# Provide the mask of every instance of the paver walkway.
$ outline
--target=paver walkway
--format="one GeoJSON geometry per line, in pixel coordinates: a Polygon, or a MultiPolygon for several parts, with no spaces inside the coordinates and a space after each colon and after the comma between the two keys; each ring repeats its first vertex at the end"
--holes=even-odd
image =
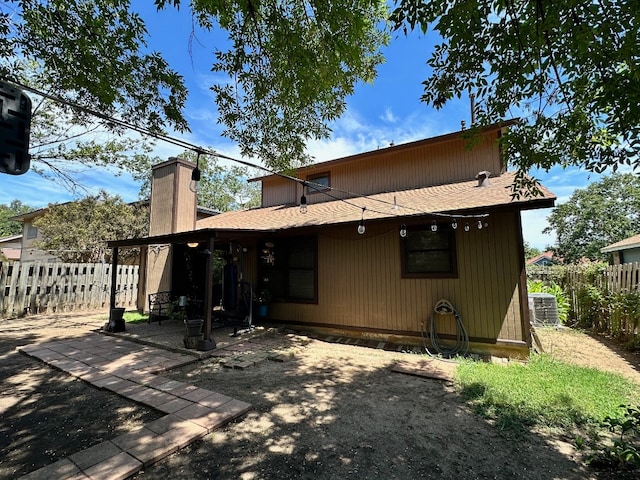
{"type": "Polygon", "coordinates": [[[80,479],[125,479],[146,466],[156,462],[249,411],[252,405],[218,393],[164,377],[161,372],[198,360],[193,356],[135,343],[114,337],[96,334],[83,337],[18,347],[23,352],[89,383],[159,410],[166,415],[131,432],[101,443],[23,476],[23,480],[80,479]]]}

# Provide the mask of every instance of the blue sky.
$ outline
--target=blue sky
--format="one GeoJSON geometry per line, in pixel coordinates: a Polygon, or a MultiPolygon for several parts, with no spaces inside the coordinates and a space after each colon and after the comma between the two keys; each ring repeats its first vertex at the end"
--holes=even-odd
{"type": "MultiPolygon", "coordinates": [[[[395,36],[384,52],[387,62],[379,67],[378,76],[373,84],[358,84],[354,95],[347,100],[348,105],[346,114],[332,125],[333,134],[329,140],[310,142],[308,148],[317,161],[324,161],[385,146],[392,142],[398,144],[460,130],[462,120],[470,124],[470,106],[467,98],[452,102],[443,109],[438,111],[421,102],[422,82],[428,75],[427,59],[437,38],[415,34],[407,38],[401,35],[395,36]]],[[[224,79],[210,70],[216,45],[221,48],[224,38],[214,33],[198,31],[189,52],[189,35],[192,25],[190,16],[184,9],[179,12],[172,8],[157,14],[152,2],[145,0],[133,0],[133,4],[146,21],[149,34],[149,47],[162,53],[171,66],[183,75],[190,92],[185,114],[192,132],[180,137],[193,144],[214,148],[222,153],[239,158],[238,148],[221,136],[210,86],[224,79]]],[[[53,202],[66,201],[78,197],[59,186],[31,172],[21,176],[0,175],[0,203],[5,204],[14,199],[38,208],[53,202]]],[[[558,196],[558,203],[565,202],[576,188],[581,188],[600,177],[577,169],[564,170],[557,166],[548,172],[531,172],[558,196]]],[[[82,172],[80,180],[95,194],[100,188],[119,195],[127,201],[136,200],[139,188],[128,175],[115,176],[111,171],[96,169],[82,172]]],[[[525,240],[532,246],[542,249],[555,241],[554,235],[542,235],[550,209],[523,213],[523,232],[525,240]]],[[[182,149],[169,144],[158,143],[155,154],[164,159],[180,153],[182,149]]]]}

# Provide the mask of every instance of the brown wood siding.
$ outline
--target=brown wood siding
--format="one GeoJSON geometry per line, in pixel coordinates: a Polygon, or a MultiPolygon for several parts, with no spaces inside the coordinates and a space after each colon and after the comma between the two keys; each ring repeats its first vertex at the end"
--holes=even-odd
{"type": "Polygon", "coordinates": [[[171,233],[187,231],[195,229],[196,215],[196,195],[190,190],[189,185],[191,181],[191,175],[193,168],[182,163],[178,163],[176,167],[175,189],[176,193],[175,198],[175,208],[173,212],[174,217],[173,222],[173,229],[171,233]]]}
{"type": "MultiPolygon", "coordinates": [[[[428,320],[437,301],[442,298],[450,300],[459,312],[470,337],[490,341],[500,339],[520,342],[524,340],[521,325],[518,284],[520,280],[517,253],[517,225],[513,220],[513,212],[493,213],[488,219],[489,227],[478,230],[474,222],[469,232],[463,232],[464,221],[456,232],[459,277],[455,279],[401,279],[399,226],[394,223],[368,224],[365,236],[357,235],[354,226],[324,230],[318,237],[318,305],[274,304],[270,313],[277,319],[325,325],[335,327],[345,326],[397,332],[420,332],[421,323],[428,320]]],[[[451,324],[440,333],[455,333],[455,325],[451,324]]]]}
{"type": "Polygon", "coordinates": [[[174,206],[174,191],[173,186],[175,170],[173,165],[166,164],[154,170],[153,174],[154,176],[152,186],[151,198],[149,236],[171,233],[172,217],[172,213],[174,206]]]}
{"type": "MultiPolygon", "coordinates": [[[[471,149],[466,149],[466,140],[457,138],[447,142],[423,145],[412,149],[396,152],[392,150],[380,155],[372,154],[323,169],[317,171],[330,171],[331,187],[344,191],[332,190],[331,196],[341,198],[352,196],[349,192],[358,195],[364,195],[472,180],[479,171],[488,170],[494,175],[501,174],[501,162],[497,140],[497,133],[493,132],[490,136],[479,139],[479,143],[471,149]]],[[[292,181],[280,178],[267,177],[262,182],[263,206],[268,206],[297,203],[302,193],[302,186],[292,181]]],[[[322,193],[307,194],[308,204],[329,201],[334,199],[322,193]]],[[[305,181],[307,173],[300,179],[305,181]]],[[[308,175],[316,173],[314,169],[308,175]]]]}
{"type": "Polygon", "coordinates": [[[279,177],[270,177],[262,181],[262,206],[284,205],[287,204],[298,203],[301,195],[301,190],[298,190],[298,186],[295,182],[279,177]]]}

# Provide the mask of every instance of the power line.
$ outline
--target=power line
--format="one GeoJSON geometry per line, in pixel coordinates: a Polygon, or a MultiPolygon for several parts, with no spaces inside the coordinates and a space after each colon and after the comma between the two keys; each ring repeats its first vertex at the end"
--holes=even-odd
{"type": "MultiPolygon", "coordinates": [[[[329,194],[327,190],[334,191],[348,195],[354,198],[362,198],[372,201],[417,212],[428,215],[452,219],[457,218],[485,218],[489,214],[464,215],[448,214],[440,212],[428,212],[412,207],[397,204],[394,199],[393,203],[386,200],[341,189],[304,180],[272,170],[266,167],[225,155],[220,153],[162,133],[156,132],[132,123],[122,120],[74,103],[60,97],[55,96],[15,80],[9,81],[19,87],[41,96],[91,115],[110,123],[117,125],[194,152],[200,154],[208,155],[238,163],[245,166],[263,171],[276,176],[310,187],[334,200],[341,201],[355,208],[386,215],[390,212],[382,212],[366,207],[362,207],[351,201],[329,194]]],[[[403,215],[397,213],[393,215],[399,217],[403,215]]]]}

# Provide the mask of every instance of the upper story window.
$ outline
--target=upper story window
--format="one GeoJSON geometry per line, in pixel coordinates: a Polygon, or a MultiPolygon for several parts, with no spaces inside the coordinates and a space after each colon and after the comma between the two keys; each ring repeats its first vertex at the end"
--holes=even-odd
{"type": "Polygon", "coordinates": [[[404,278],[453,278],[457,277],[457,258],[455,240],[455,232],[449,226],[439,225],[436,231],[432,230],[431,225],[410,227],[407,231],[407,235],[402,241],[402,273],[404,278]]]}
{"type": "Polygon", "coordinates": [[[33,225],[29,224],[27,227],[27,239],[36,238],[38,234],[38,228],[33,225]]]}
{"type": "Polygon", "coordinates": [[[305,194],[311,194],[320,192],[329,189],[331,185],[330,182],[330,172],[325,172],[320,174],[311,175],[306,178],[306,180],[308,183],[305,194]]]}

